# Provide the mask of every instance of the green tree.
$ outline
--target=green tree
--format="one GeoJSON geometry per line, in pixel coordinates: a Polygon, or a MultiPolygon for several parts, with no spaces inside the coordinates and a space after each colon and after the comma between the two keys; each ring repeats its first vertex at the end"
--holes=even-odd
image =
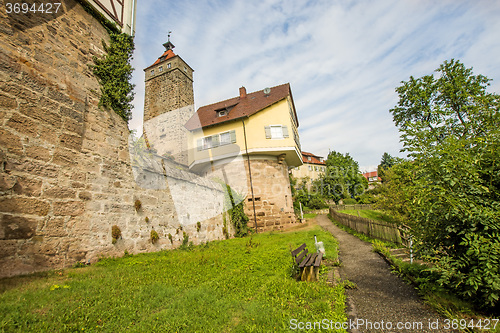
{"type": "Polygon", "coordinates": [[[399,95],[399,104],[390,111],[401,133],[401,140],[412,161],[399,163],[388,170],[387,196],[395,201],[392,205],[386,202],[386,208],[403,221],[410,225],[420,251],[436,259],[434,270],[440,274],[440,282],[481,305],[492,308],[497,306],[500,295],[500,190],[500,99],[497,94],[486,92],[490,79],[481,75],[475,75],[458,60],[445,61],[436,71],[439,76],[429,75],[416,79],[412,77],[395,90],[399,95]]]}
{"type": "Polygon", "coordinates": [[[393,166],[396,162],[396,158],[392,157],[389,153],[385,152],[382,156],[380,164],[378,166],[377,170],[378,178],[379,176],[382,180],[383,183],[385,180],[385,171],[393,166]]]}
{"type": "Polygon", "coordinates": [[[313,183],[316,192],[321,194],[327,198],[331,199],[338,203],[341,199],[350,198],[360,195],[364,192],[368,185],[367,181],[362,175],[359,170],[359,165],[348,153],[344,154],[333,151],[328,154],[326,162],[326,172],[321,178],[313,183]]]}

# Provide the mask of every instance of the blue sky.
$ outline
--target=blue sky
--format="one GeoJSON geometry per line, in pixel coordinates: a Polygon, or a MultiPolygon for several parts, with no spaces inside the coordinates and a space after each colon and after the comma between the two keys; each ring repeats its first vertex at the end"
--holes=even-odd
{"type": "Polygon", "coordinates": [[[144,68],[152,64],[164,51],[162,44],[167,40],[168,30],[172,31],[171,40],[176,47],[173,51],[182,57],[194,70],[195,108],[225,99],[237,96],[239,87],[245,86],[249,92],[290,82],[299,120],[299,132],[303,150],[324,156],[331,150],[348,153],[367,171],[374,170],[384,152],[401,157],[398,129],[394,126],[389,110],[396,105],[398,99],[394,89],[411,76],[418,77],[432,73],[444,60],[459,59],[468,67],[474,67],[474,74],[483,74],[493,80],[489,91],[500,93],[500,1],[420,0],[334,1],[274,0],[252,1],[209,1],[189,0],[177,1],[150,0],[137,2],[135,49],[133,64],[135,70],[133,80],[136,85],[133,118],[129,125],[133,129],[141,129],[144,98],[144,68]]]}

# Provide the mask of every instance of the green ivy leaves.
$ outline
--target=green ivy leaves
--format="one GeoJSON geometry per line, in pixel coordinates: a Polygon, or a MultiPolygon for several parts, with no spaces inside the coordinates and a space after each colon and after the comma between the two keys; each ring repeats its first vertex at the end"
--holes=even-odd
{"type": "Polygon", "coordinates": [[[98,79],[101,87],[101,97],[99,102],[99,106],[109,108],[113,110],[122,118],[127,122],[131,119],[131,111],[133,107],[131,103],[134,97],[134,85],[130,83],[133,69],[130,63],[134,47],[133,37],[125,33],[118,33],[110,32],[110,42],[108,46],[103,42],[103,46],[106,53],[103,57],[94,57],[94,61],[95,65],[91,65],[93,72],[98,79]]]}

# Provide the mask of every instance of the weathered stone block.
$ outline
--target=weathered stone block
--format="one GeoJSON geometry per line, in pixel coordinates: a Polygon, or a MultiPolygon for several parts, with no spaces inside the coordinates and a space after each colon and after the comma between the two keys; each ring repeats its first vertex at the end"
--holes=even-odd
{"type": "Polygon", "coordinates": [[[63,148],[58,148],[54,154],[53,161],[53,163],[55,163],[59,165],[73,165],[77,164],[78,158],[79,155],[75,152],[71,150],[63,148]]]}
{"type": "Polygon", "coordinates": [[[16,182],[16,183],[13,188],[13,189],[16,194],[20,194],[30,196],[40,196],[41,192],[42,182],[40,179],[31,178],[33,177],[18,176],[16,182]]]}
{"type": "Polygon", "coordinates": [[[78,195],[79,198],[83,200],[88,201],[92,199],[92,194],[90,192],[86,191],[81,191],[78,195]]]}
{"type": "Polygon", "coordinates": [[[65,201],[63,202],[54,202],[53,205],[53,214],[56,215],[60,215],[58,216],[64,215],[75,216],[82,215],[84,212],[85,204],[81,201],[65,201]]]}
{"type": "Polygon", "coordinates": [[[20,159],[8,159],[4,170],[15,170],[29,173],[41,176],[52,178],[57,178],[58,174],[58,167],[47,163],[36,160],[20,159]]]}
{"type": "Polygon", "coordinates": [[[67,131],[71,132],[77,135],[78,136],[82,136],[84,132],[84,127],[82,123],[70,118],[65,118],[64,120],[63,129],[67,131]]]}
{"type": "Polygon", "coordinates": [[[73,149],[78,151],[81,150],[82,144],[82,137],[80,136],[72,135],[64,133],[59,137],[60,143],[63,146],[67,148],[73,149]]]}
{"type": "Polygon", "coordinates": [[[80,124],[83,122],[83,115],[81,111],[77,109],[73,108],[70,108],[65,106],[61,106],[60,112],[62,116],[67,117],[74,120],[75,121],[80,124]]]}
{"type": "Polygon", "coordinates": [[[41,108],[35,105],[30,104],[26,103],[20,104],[20,112],[26,116],[34,119],[40,122],[46,123],[46,124],[55,128],[60,128],[62,123],[60,115],[41,108]]]}
{"type": "Polygon", "coordinates": [[[7,198],[3,197],[5,198],[0,198],[0,210],[4,212],[15,213],[29,214],[43,216],[47,215],[50,209],[50,206],[48,202],[33,198],[17,197],[7,198]]]}
{"type": "Polygon", "coordinates": [[[53,217],[47,222],[45,227],[43,230],[43,234],[48,237],[60,237],[67,236],[68,234],[66,228],[66,219],[65,217],[57,216],[58,217],[53,217]]]}
{"type": "Polygon", "coordinates": [[[12,189],[16,183],[17,179],[15,176],[10,175],[6,173],[0,173],[0,191],[6,191],[12,189]]]}
{"type": "Polygon", "coordinates": [[[48,143],[55,145],[59,144],[58,143],[58,137],[60,132],[58,130],[54,130],[54,128],[48,126],[44,126],[40,124],[38,127],[38,133],[40,138],[48,143]]]}
{"type": "Polygon", "coordinates": [[[13,109],[17,108],[18,104],[16,100],[16,99],[9,97],[3,94],[0,94],[0,107],[2,107],[8,109],[13,109]]]}
{"type": "Polygon", "coordinates": [[[0,222],[0,239],[8,240],[17,239],[28,239],[32,237],[35,233],[38,222],[36,219],[16,216],[8,215],[2,215],[0,222]]]}
{"type": "Polygon", "coordinates": [[[45,161],[49,161],[51,158],[50,150],[46,148],[38,146],[30,146],[25,148],[26,150],[26,156],[30,157],[34,159],[45,161]]]}
{"type": "Polygon", "coordinates": [[[18,136],[3,128],[0,128],[0,146],[3,147],[7,148],[9,152],[17,154],[22,154],[22,145],[21,140],[18,136]]]}
{"type": "Polygon", "coordinates": [[[17,114],[19,113],[14,113],[7,123],[7,126],[16,130],[21,133],[33,136],[37,136],[37,124],[32,120],[31,119],[24,116],[17,114]]]}
{"type": "Polygon", "coordinates": [[[44,190],[44,197],[56,198],[60,199],[69,198],[75,198],[76,196],[76,190],[75,190],[71,188],[58,186],[54,186],[52,187],[44,190]]]}

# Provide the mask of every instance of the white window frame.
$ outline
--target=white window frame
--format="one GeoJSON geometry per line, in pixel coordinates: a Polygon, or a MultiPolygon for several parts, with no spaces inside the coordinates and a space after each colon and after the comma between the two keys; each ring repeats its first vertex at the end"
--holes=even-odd
{"type": "Polygon", "coordinates": [[[212,136],[202,137],[202,147],[201,145],[202,150],[204,150],[212,148],[213,143],[212,142],[212,136]]]}
{"type": "Polygon", "coordinates": [[[226,131],[219,134],[220,138],[219,141],[221,146],[222,145],[231,144],[231,135],[230,131],[226,131]],[[225,138],[226,138],[226,140],[222,139],[225,138]]]}
{"type": "Polygon", "coordinates": [[[283,126],[281,125],[269,125],[271,134],[271,139],[282,139],[284,138],[283,133],[283,126]],[[278,135],[274,135],[275,133],[273,133],[273,128],[276,132],[277,129],[279,131],[278,135]]]}

